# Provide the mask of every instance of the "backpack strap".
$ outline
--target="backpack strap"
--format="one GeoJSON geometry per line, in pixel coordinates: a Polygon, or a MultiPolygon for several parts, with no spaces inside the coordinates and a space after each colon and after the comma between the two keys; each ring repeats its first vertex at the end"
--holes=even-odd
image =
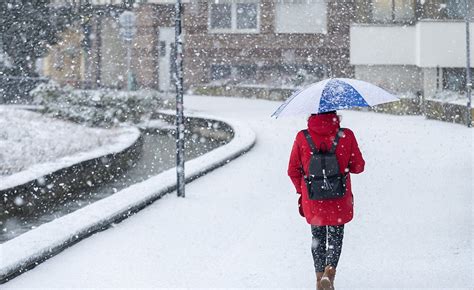
{"type": "Polygon", "coordinates": [[[335,151],[339,141],[341,135],[343,135],[344,128],[340,128],[337,133],[335,139],[329,152],[330,153],[335,153],[335,151]]]}
{"type": "Polygon", "coordinates": [[[302,130],[311,149],[314,155],[319,153],[319,151],[315,145],[307,129],[303,130],[302,130]]]}

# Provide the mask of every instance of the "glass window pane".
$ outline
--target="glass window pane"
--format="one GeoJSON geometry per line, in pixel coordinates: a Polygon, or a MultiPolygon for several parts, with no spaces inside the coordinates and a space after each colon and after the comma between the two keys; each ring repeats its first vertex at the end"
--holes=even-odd
{"type": "Polygon", "coordinates": [[[257,69],[258,68],[254,65],[239,65],[241,66],[237,66],[237,76],[239,80],[247,82],[254,82],[255,80],[257,69]]]}
{"type": "Polygon", "coordinates": [[[232,27],[232,16],[231,9],[232,5],[230,4],[211,4],[210,9],[210,28],[213,29],[231,29],[232,27]]]}
{"type": "Polygon", "coordinates": [[[238,29],[256,29],[257,27],[257,4],[255,3],[240,3],[236,5],[237,28],[238,29]]]}
{"type": "Polygon", "coordinates": [[[166,42],[164,41],[160,41],[159,44],[159,53],[160,57],[165,57],[166,55],[166,42]]]}
{"type": "MultiPolygon", "coordinates": [[[[468,0],[447,0],[446,3],[446,15],[448,19],[463,19],[465,15],[465,2],[463,2],[468,0]]],[[[471,2],[469,6],[472,6],[471,2]]]]}
{"type": "Polygon", "coordinates": [[[445,68],[443,71],[443,87],[445,90],[458,91],[464,91],[465,89],[466,82],[465,69],[459,68],[445,68]]]}
{"type": "Polygon", "coordinates": [[[277,33],[327,33],[327,1],[323,0],[290,1],[280,0],[276,2],[275,15],[275,29],[277,33]]]}
{"type": "Polygon", "coordinates": [[[219,80],[226,79],[230,78],[232,71],[230,65],[211,65],[211,80],[219,80]]]}
{"type": "Polygon", "coordinates": [[[394,1],[395,9],[394,11],[395,21],[409,21],[414,20],[415,14],[415,5],[414,0],[396,0],[394,1]]]}
{"type": "Polygon", "coordinates": [[[373,0],[372,7],[372,12],[373,20],[376,22],[391,22],[392,20],[392,0],[373,0]]]}

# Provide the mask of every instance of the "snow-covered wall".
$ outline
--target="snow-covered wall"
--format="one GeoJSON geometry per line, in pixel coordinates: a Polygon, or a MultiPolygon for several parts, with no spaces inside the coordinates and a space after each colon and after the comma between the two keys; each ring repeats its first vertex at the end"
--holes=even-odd
{"type": "MultiPolygon", "coordinates": [[[[141,183],[136,184],[117,193],[55,220],[49,223],[44,224],[12,240],[0,245],[0,284],[23,272],[27,269],[52,256],[93,233],[106,228],[111,224],[127,217],[148,205],[176,188],[176,169],[172,168],[141,183]]],[[[218,167],[226,164],[252,148],[256,141],[256,135],[249,127],[244,124],[234,120],[201,115],[186,112],[187,117],[198,117],[223,122],[231,126],[234,132],[234,138],[227,144],[192,160],[186,162],[185,166],[186,176],[186,181],[192,180],[218,167]]]]}

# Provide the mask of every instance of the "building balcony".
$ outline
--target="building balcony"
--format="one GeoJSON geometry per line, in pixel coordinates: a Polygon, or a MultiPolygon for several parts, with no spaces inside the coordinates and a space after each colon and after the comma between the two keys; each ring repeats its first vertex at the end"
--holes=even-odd
{"type": "MultiPolygon", "coordinates": [[[[424,68],[433,67],[466,67],[466,27],[465,22],[453,20],[448,21],[430,20],[422,20],[413,25],[373,24],[352,24],[350,31],[350,65],[412,65],[424,68]]],[[[471,38],[470,41],[470,52],[474,57],[474,23],[470,23],[471,38]]],[[[474,62],[471,62],[471,67],[473,67],[474,62]]]]}

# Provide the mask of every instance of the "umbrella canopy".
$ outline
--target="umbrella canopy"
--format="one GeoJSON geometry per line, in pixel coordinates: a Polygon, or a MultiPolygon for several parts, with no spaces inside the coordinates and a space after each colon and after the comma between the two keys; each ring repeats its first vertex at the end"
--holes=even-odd
{"type": "Polygon", "coordinates": [[[337,110],[346,109],[354,107],[368,107],[389,102],[398,101],[399,99],[393,95],[379,87],[370,83],[354,79],[342,78],[334,78],[321,81],[296,92],[287,99],[272,115],[276,117],[305,114],[307,115],[320,113],[337,110]]]}

